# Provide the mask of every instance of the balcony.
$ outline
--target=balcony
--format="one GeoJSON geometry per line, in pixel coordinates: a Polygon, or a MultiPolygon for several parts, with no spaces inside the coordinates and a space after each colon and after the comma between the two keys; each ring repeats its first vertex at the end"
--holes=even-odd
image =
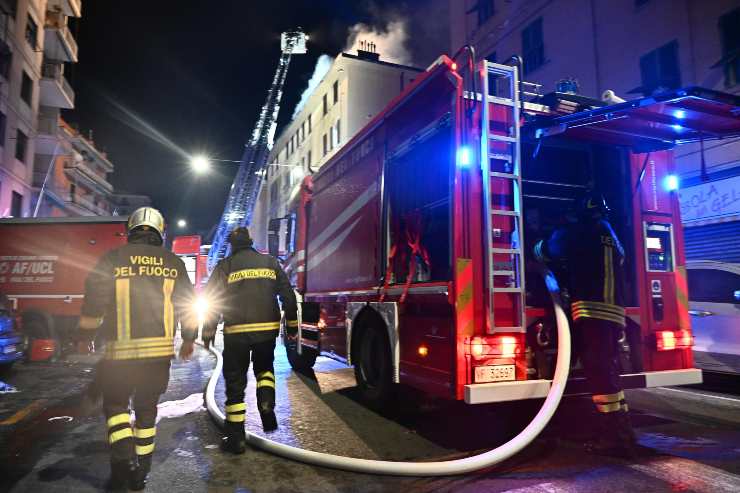
{"type": "Polygon", "coordinates": [[[47,7],[47,11],[61,11],[66,15],[70,17],[81,17],[81,0],[48,0],[47,7]]]}
{"type": "Polygon", "coordinates": [[[67,25],[67,17],[62,11],[46,12],[44,44],[44,53],[47,58],[67,62],[78,62],[78,46],[67,25]]]}
{"type": "Polygon", "coordinates": [[[113,192],[113,187],[107,180],[99,175],[87,165],[87,161],[82,161],[77,163],[65,162],[64,171],[67,176],[72,182],[81,181],[85,186],[102,194],[109,194],[113,192]]]}
{"type": "Polygon", "coordinates": [[[44,106],[67,109],[74,109],[75,93],[64,76],[63,67],[62,63],[45,62],[42,67],[42,77],[39,82],[40,88],[40,104],[44,106]]]}

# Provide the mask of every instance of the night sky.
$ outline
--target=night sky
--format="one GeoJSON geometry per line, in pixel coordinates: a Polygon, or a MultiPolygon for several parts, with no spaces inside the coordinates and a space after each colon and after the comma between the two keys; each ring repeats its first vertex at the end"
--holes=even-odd
{"type": "Polygon", "coordinates": [[[76,92],[76,108],[62,115],[86,134],[91,129],[96,145],[108,154],[116,169],[110,178],[116,190],[150,195],[172,226],[178,217],[190,222],[186,232],[207,232],[219,219],[237,164],[217,163],[209,177],[195,177],[188,168],[186,155],[203,151],[214,158],[238,159],[264,100],[279,57],[279,34],[298,25],[310,34],[309,54],[292,58],[278,123],[287,123],[321,53],[336,55],[346,46],[348,27],[360,22],[382,29],[388,18],[405,18],[410,39],[407,47],[416,65],[425,66],[449,47],[445,0],[369,1],[307,0],[303,1],[211,0],[133,0],[126,2],[88,0],[83,3],[83,16],[76,27],[80,62],[68,68],[66,73],[76,92]],[[428,15],[435,9],[438,15],[428,15]]]}

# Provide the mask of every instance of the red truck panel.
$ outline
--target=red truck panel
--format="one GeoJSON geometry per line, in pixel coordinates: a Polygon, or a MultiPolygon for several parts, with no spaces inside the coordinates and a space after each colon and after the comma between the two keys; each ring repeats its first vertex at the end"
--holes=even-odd
{"type": "Polygon", "coordinates": [[[57,223],[48,221],[0,221],[0,292],[17,301],[18,312],[33,307],[42,309],[54,315],[79,315],[85,279],[102,254],[126,242],[126,227],[124,219],[99,222],[72,222],[66,221],[57,223]]]}

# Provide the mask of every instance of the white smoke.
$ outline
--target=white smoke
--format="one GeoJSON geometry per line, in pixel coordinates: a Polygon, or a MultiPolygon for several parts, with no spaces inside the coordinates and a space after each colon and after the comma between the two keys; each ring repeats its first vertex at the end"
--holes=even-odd
{"type": "Polygon", "coordinates": [[[329,70],[335,59],[323,53],[318,59],[313,74],[308,83],[307,87],[302,94],[300,99],[294,110],[292,118],[295,118],[301,111],[316,88],[329,70]]]}
{"type": "Polygon", "coordinates": [[[400,18],[388,21],[384,29],[381,29],[361,23],[356,24],[350,27],[347,44],[344,51],[350,53],[356,54],[356,49],[362,49],[361,42],[375,43],[375,51],[380,54],[381,60],[388,61],[394,63],[408,65],[412,64],[412,57],[406,46],[406,43],[408,38],[406,21],[400,18]]]}

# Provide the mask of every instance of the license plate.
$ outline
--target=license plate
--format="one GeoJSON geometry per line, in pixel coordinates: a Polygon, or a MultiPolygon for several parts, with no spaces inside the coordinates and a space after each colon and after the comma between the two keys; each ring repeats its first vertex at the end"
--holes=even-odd
{"type": "Polygon", "coordinates": [[[475,367],[475,382],[478,383],[492,382],[507,381],[511,381],[515,380],[515,365],[495,365],[491,366],[483,366],[475,367]]]}
{"type": "Polygon", "coordinates": [[[14,353],[16,352],[16,346],[14,345],[7,345],[9,346],[5,346],[4,351],[5,354],[14,353]]]}

